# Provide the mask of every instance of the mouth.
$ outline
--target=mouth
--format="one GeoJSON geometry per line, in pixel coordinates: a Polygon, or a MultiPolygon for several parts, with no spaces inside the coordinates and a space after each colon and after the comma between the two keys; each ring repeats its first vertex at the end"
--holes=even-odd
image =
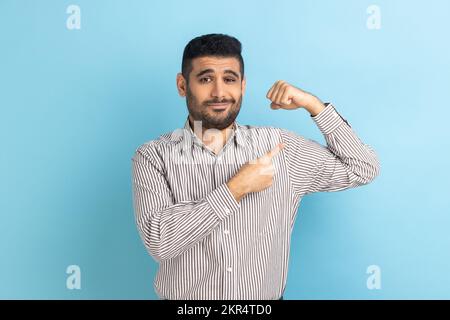
{"type": "Polygon", "coordinates": [[[208,104],[208,107],[215,111],[223,111],[228,108],[231,104],[232,103],[211,103],[213,104],[208,104]]]}

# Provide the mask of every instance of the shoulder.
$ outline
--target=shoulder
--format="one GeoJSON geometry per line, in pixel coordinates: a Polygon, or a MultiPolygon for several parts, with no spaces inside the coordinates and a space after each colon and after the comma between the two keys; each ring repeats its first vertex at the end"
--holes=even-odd
{"type": "Polygon", "coordinates": [[[155,164],[162,161],[163,155],[181,143],[182,143],[184,135],[184,129],[179,128],[172,131],[163,134],[152,140],[147,141],[136,148],[133,156],[131,160],[142,160],[144,159],[151,162],[155,164]]]}

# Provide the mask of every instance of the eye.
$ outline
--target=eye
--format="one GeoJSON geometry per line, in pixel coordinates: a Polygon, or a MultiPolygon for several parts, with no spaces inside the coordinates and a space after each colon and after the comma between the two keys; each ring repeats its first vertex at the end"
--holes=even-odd
{"type": "Polygon", "coordinates": [[[236,80],[232,78],[228,78],[224,80],[227,82],[235,82],[236,80]]]}
{"type": "Polygon", "coordinates": [[[201,84],[202,83],[206,83],[207,81],[205,80],[211,79],[209,77],[206,77],[202,78],[199,80],[201,84]]]}

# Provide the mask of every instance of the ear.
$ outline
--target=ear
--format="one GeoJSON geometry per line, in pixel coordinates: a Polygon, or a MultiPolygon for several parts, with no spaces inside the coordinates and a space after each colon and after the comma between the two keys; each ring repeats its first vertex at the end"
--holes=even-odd
{"type": "Polygon", "coordinates": [[[178,92],[181,97],[185,97],[186,96],[187,88],[187,84],[184,77],[183,77],[182,73],[178,73],[176,79],[176,83],[178,92]]]}
{"type": "Polygon", "coordinates": [[[243,78],[241,86],[242,86],[242,95],[246,94],[245,93],[246,85],[246,78],[244,75],[244,78],[243,78]]]}

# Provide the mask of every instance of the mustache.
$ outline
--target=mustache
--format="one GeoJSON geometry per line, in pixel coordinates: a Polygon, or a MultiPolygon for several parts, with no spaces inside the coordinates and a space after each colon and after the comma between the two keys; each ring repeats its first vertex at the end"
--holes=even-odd
{"type": "Polygon", "coordinates": [[[235,103],[235,100],[234,99],[226,100],[222,100],[222,101],[215,99],[216,100],[212,100],[206,101],[204,103],[205,105],[209,104],[226,103],[235,103]]]}

